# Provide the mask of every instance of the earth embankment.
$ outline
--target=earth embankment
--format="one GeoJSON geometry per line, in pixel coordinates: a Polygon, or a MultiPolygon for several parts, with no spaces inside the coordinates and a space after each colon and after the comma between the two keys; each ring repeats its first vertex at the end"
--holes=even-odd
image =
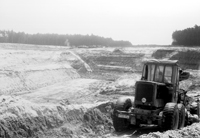
{"type": "Polygon", "coordinates": [[[109,114],[108,116],[109,111],[105,109],[111,108],[109,102],[100,103],[96,104],[89,104],[75,105],[77,104],[70,105],[52,104],[54,105],[48,104],[41,104],[39,105],[28,101],[18,97],[4,96],[0,96],[0,109],[1,107],[0,114],[0,137],[5,138],[10,138],[33,137],[80,137],[78,136],[87,137],[94,137],[97,135],[101,136],[106,133],[110,132],[112,129],[112,124],[109,114]]]}
{"type": "MultiPolygon", "coordinates": [[[[179,60],[182,67],[191,73],[190,78],[181,84],[188,90],[190,95],[196,95],[200,94],[199,83],[200,76],[198,71],[199,61],[199,49],[189,48],[172,47],[168,48],[164,47],[159,47],[111,48],[89,48],[71,49],[68,47],[40,46],[13,44],[1,44],[0,47],[0,97],[0,122],[0,132],[1,137],[9,138],[18,137],[42,137],[46,138],[63,137],[127,137],[122,134],[115,134],[112,123],[111,113],[114,103],[118,97],[125,95],[134,95],[135,82],[141,78],[141,73],[144,59],[154,58],[165,59],[172,59],[179,60]]],[[[179,135],[179,131],[172,131],[172,133],[164,132],[165,133],[158,132],[163,138],[166,134],[169,138],[173,132],[179,135]]],[[[188,126],[188,129],[198,130],[198,125],[188,126]]],[[[188,130],[188,136],[193,135],[189,132],[188,130]]],[[[138,132],[137,136],[144,134],[143,131],[140,135],[138,132]]],[[[132,135],[131,137],[136,137],[136,135],[132,135]]],[[[154,135],[154,133],[148,135],[154,135]]]]}

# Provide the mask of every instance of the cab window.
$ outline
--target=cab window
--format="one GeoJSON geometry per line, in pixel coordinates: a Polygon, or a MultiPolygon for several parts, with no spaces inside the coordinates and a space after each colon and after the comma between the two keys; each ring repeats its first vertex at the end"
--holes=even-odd
{"type": "Polygon", "coordinates": [[[150,65],[145,65],[143,71],[142,79],[145,80],[149,81],[153,81],[154,77],[155,65],[152,65],[148,64],[150,65]]]}
{"type": "Polygon", "coordinates": [[[165,77],[164,82],[167,83],[172,83],[172,67],[171,66],[167,66],[166,65],[165,70],[164,79],[165,77]]]}
{"type": "Polygon", "coordinates": [[[148,65],[149,69],[148,74],[148,81],[153,81],[154,77],[155,67],[155,65],[148,65]]]}
{"type": "Polygon", "coordinates": [[[162,65],[158,65],[156,69],[155,76],[155,81],[158,82],[163,82],[163,78],[164,66],[162,65]]]}
{"type": "Polygon", "coordinates": [[[147,80],[148,67],[147,65],[144,65],[142,76],[142,80],[147,80]]]}

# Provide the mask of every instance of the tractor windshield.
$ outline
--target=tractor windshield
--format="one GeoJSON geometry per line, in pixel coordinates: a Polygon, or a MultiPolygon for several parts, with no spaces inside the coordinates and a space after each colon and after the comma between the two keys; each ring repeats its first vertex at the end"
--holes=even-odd
{"type": "Polygon", "coordinates": [[[158,82],[162,82],[163,80],[164,66],[162,65],[157,65],[156,71],[155,74],[155,81],[158,82]]]}
{"type": "Polygon", "coordinates": [[[165,68],[164,81],[166,83],[172,83],[172,67],[170,66],[166,66],[165,68]]]}
{"type": "Polygon", "coordinates": [[[155,65],[149,64],[150,65],[145,65],[144,67],[143,74],[143,78],[144,80],[153,81],[154,79],[155,65]]]}
{"type": "Polygon", "coordinates": [[[164,83],[172,83],[172,66],[164,65],[159,65],[149,64],[144,66],[143,74],[142,77],[143,75],[142,79],[149,81],[154,81],[164,83]]]}

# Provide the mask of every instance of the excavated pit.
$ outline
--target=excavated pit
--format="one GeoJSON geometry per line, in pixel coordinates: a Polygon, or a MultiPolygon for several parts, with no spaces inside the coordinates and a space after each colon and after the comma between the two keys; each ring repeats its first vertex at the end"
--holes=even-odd
{"type": "Polygon", "coordinates": [[[189,94],[193,96],[200,94],[199,83],[200,74],[198,70],[199,60],[199,49],[174,47],[170,48],[161,47],[149,48],[151,47],[141,48],[125,48],[121,49],[117,48],[71,49],[67,47],[41,46],[10,44],[1,44],[0,47],[0,85],[0,137],[9,138],[35,137],[36,138],[73,137],[75,138],[92,137],[180,137],[188,136],[195,137],[199,137],[199,123],[188,126],[180,130],[161,132],[153,132],[148,134],[149,130],[134,132],[130,135],[126,135],[126,132],[118,133],[115,132],[112,124],[111,113],[114,103],[118,97],[126,95],[134,95],[134,88],[135,82],[141,79],[142,61],[147,58],[172,59],[179,60],[182,67],[191,73],[191,77],[187,81],[180,83],[184,89],[189,90],[189,94]]]}

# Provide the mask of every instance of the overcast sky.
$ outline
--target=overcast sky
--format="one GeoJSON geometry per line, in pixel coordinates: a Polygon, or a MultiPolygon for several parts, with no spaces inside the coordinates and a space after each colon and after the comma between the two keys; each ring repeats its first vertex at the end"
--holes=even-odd
{"type": "Polygon", "coordinates": [[[0,0],[0,30],[5,30],[22,31],[26,33],[47,33],[70,34],[92,34],[105,37],[110,37],[116,40],[127,40],[134,44],[162,44],[164,45],[171,44],[172,40],[172,33],[176,30],[181,30],[195,25],[200,25],[200,0],[0,0]]]}

